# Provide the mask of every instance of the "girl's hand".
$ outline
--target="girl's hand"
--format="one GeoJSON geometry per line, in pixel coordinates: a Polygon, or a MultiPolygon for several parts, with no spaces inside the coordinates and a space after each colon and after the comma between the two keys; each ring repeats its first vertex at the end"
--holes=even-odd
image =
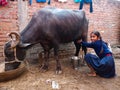
{"type": "Polygon", "coordinates": [[[81,43],[82,42],[81,38],[80,40],[77,40],[77,43],[81,43]]]}

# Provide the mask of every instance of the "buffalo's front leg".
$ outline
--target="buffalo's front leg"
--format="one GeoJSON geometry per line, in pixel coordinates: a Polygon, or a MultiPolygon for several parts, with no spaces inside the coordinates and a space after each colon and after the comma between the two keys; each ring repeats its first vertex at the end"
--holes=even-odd
{"type": "Polygon", "coordinates": [[[58,47],[55,47],[54,50],[54,54],[56,62],[56,74],[61,74],[62,72],[61,66],[60,62],[58,58],[58,47]]]}
{"type": "Polygon", "coordinates": [[[42,66],[41,71],[44,72],[48,70],[49,62],[49,51],[44,51],[44,62],[42,66]]]}

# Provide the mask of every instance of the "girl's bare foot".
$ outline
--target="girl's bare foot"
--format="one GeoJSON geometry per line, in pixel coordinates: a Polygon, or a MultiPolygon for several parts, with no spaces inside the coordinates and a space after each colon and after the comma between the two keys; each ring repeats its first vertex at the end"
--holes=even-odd
{"type": "Polygon", "coordinates": [[[89,76],[93,76],[93,77],[97,76],[95,72],[90,73],[86,74],[89,76]]]}

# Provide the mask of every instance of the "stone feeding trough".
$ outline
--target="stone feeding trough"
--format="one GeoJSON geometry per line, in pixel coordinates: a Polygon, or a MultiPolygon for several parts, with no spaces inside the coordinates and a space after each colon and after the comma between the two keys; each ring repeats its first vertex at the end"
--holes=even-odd
{"type": "Polygon", "coordinates": [[[24,73],[22,72],[25,72],[27,70],[25,66],[25,63],[23,62],[15,69],[10,70],[6,71],[5,70],[5,62],[0,62],[0,82],[5,81],[6,81],[16,78],[22,74],[24,73]]]}

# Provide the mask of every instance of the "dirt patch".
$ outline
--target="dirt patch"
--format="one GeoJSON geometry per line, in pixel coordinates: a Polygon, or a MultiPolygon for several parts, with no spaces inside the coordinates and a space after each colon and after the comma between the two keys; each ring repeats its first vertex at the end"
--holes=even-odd
{"type": "Polygon", "coordinates": [[[95,77],[89,77],[85,74],[89,72],[89,68],[86,66],[81,66],[79,70],[75,70],[71,68],[70,62],[71,61],[67,59],[69,58],[64,58],[63,60],[61,57],[61,61],[63,72],[62,74],[58,75],[55,74],[55,66],[56,64],[54,60],[51,60],[50,62],[50,66],[48,71],[43,73],[39,70],[39,64],[29,65],[28,70],[24,74],[17,78],[9,81],[3,82],[0,83],[0,90],[53,90],[51,81],[52,82],[53,81],[57,82],[59,86],[59,90],[119,90],[120,86],[120,60],[119,58],[115,58],[116,70],[116,72],[117,76],[113,78],[108,79],[97,76],[95,77]]]}

